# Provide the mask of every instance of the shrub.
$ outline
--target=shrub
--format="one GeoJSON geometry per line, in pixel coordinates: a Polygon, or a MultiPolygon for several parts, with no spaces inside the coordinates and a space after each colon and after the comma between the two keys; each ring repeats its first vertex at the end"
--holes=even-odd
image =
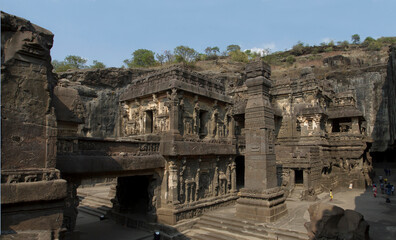
{"type": "Polygon", "coordinates": [[[362,44],[363,47],[367,47],[371,44],[370,43],[377,41],[375,39],[371,37],[367,37],[362,44]]]}
{"type": "Polygon", "coordinates": [[[297,44],[295,44],[292,48],[291,53],[296,56],[299,56],[303,54],[304,48],[304,44],[300,41],[298,41],[297,44]]]}
{"type": "Polygon", "coordinates": [[[381,50],[382,46],[382,43],[378,41],[373,41],[372,43],[371,41],[367,47],[367,50],[372,51],[377,51],[381,50]]]}
{"type": "Polygon", "coordinates": [[[295,62],[296,62],[296,58],[293,56],[291,55],[286,58],[286,62],[291,65],[292,64],[295,62]]]}
{"type": "Polygon", "coordinates": [[[232,60],[238,62],[246,62],[247,64],[248,60],[248,55],[246,53],[239,51],[241,50],[235,50],[237,51],[233,51],[229,53],[231,57],[232,60]]]}

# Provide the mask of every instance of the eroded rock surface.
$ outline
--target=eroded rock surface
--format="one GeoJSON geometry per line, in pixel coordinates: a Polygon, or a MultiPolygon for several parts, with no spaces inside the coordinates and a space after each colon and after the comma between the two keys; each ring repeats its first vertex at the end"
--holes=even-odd
{"type": "Polygon", "coordinates": [[[310,220],[312,221],[306,223],[305,226],[307,228],[310,239],[341,239],[339,240],[369,239],[369,225],[364,219],[363,215],[355,211],[351,210],[345,210],[339,207],[333,205],[322,203],[317,203],[310,206],[308,210],[310,215],[310,220]]]}
{"type": "MultiPolygon", "coordinates": [[[[63,216],[63,201],[66,196],[66,181],[60,178],[60,172],[55,168],[56,162],[56,122],[52,99],[56,80],[52,72],[50,52],[53,40],[53,34],[49,31],[33,24],[24,19],[1,12],[1,31],[2,37],[1,48],[1,75],[2,129],[1,176],[2,234],[9,234],[18,233],[17,237],[26,237],[32,239],[47,239],[58,238],[61,228],[63,216]]],[[[13,234],[10,238],[16,237],[13,234]]]]}

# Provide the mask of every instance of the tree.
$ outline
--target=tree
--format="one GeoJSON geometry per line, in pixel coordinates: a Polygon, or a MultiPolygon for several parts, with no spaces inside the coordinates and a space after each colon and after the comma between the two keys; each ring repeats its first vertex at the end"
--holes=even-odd
{"type": "Polygon", "coordinates": [[[168,63],[174,62],[175,60],[175,58],[171,51],[167,50],[166,51],[165,49],[164,54],[168,63]]]}
{"type": "Polygon", "coordinates": [[[185,46],[182,45],[177,47],[174,50],[174,52],[176,59],[177,62],[193,62],[198,56],[198,52],[197,52],[192,48],[185,46]]]}
{"type": "Polygon", "coordinates": [[[79,56],[74,55],[70,55],[66,57],[65,56],[65,61],[68,65],[69,64],[74,68],[79,69],[83,69],[88,67],[85,65],[87,61],[86,59],[82,58],[79,56]]]}
{"type": "Polygon", "coordinates": [[[146,49],[138,49],[132,53],[133,58],[129,60],[129,59],[124,60],[124,62],[129,68],[136,67],[147,67],[154,66],[156,63],[154,56],[154,52],[151,51],[146,49]]]}
{"type": "Polygon", "coordinates": [[[157,52],[156,57],[158,61],[161,65],[164,63],[166,57],[165,54],[158,54],[157,52]]]}
{"type": "Polygon", "coordinates": [[[96,60],[93,60],[93,65],[90,66],[90,68],[99,69],[106,68],[105,64],[96,60]]]}
{"type": "Polygon", "coordinates": [[[219,47],[215,46],[216,47],[212,47],[212,51],[214,55],[218,55],[216,54],[220,52],[220,51],[219,47]]]}
{"type": "Polygon", "coordinates": [[[207,47],[205,50],[206,56],[207,54],[208,59],[216,59],[218,58],[217,53],[221,52],[220,51],[218,47],[217,46],[215,47],[207,47]]]}
{"type": "Polygon", "coordinates": [[[84,69],[88,67],[84,64],[86,64],[87,60],[79,56],[73,55],[69,55],[65,57],[64,61],[60,61],[54,60],[53,59],[52,64],[56,72],[63,72],[69,69],[84,69]]]}
{"type": "Polygon", "coordinates": [[[351,36],[352,43],[355,44],[359,44],[360,42],[360,36],[357,34],[355,34],[351,36]]]}
{"type": "Polygon", "coordinates": [[[232,51],[233,52],[240,51],[241,49],[239,45],[236,45],[235,44],[227,46],[227,51],[229,55],[232,51]]]}

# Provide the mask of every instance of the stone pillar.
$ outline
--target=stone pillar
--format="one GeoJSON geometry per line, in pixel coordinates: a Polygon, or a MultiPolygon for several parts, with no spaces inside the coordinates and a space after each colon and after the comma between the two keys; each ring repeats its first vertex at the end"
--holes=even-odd
{"type": "Polygon", "coordinates": [[[356,118],[352,118],[352,133],[355,134],[360,134],[359,119],[358,117],[354,117],[356,118]]]}
{"type": "Polygon", "coordinates": [[[236,216],[242,218],[262,222],[271,222],[276,220],[287,213],[285,202],[284,192],[277,186],[276,166],[276,162],[274,150],[274,112],[270,103],[269,94],[269,90],[271,86],[270,75],[270,66],[261,61],[256,61],[246,65],[246,72],[248,79],[246,82],[248,89],[248,100],[245,112],[246,147],[245,156],[245,186],[240,192],[240,197],[237,201],[236,216]]]}
{"type": "Polygon", "coordinates": [[[233,117],[231,117],[231,120],[229,124],[228,125],[229,129],[228,130],[228,138],[230,139],[234,139],[235,137],[235,121],[233,117]]]}
{"type": "Polygon", "coordinates": [[[169,174],[168,179],[168,195],[169,193],[168,203],[174,204],[178,204],[179,203],[178,198],[178,173],[177,166],[174,160],[172,160],[168,162],[168,170],[169,174]]]}
{"type": "Polygon", "coordinates": [[[79,204],[79,199],[77,195],[77,189],[80,184],[81,184],[81,180],[79,179],[67,179],[67,196],[65,200],[65,206],[63,214],[64,216],[63,222],[62,226],[64,227],[70,232],[74,231],[75,226],[76,224],[76,220],[78,212],[77,208],[79,204]]]}
{"type": "Polygon", "coordinates": [[[295,171],[294,169],[290,169],[290,187],[293,188],[295,187],[295,171]]]}
{"type": "Polygon", "coordinates": [[[170,129],[170,133],[172,134],[176,134],[176,135],[180,134],[179,129],[179,115],[180,117],[179,110],[179,100],[177,96],[177,89],[175,88],[173,88],[171,93],[169,94],[168,95],[169,103],[169,107],[170,113],[169,111],[170,129]]]}
{"type": "Polygon", "coordinates": [[[232,158],[231,169],[231,193],[233,193],[237,191],[236,182],[236,165],[235,160],[236,159],[232,158]]]}
{"type": "Polygon", "coordinates": [[[309,172],[309,170],[308,169],[304,169],[303,172],[303,181],[304,187],[305,189],[309,189],[310,185],[309,172]]]}

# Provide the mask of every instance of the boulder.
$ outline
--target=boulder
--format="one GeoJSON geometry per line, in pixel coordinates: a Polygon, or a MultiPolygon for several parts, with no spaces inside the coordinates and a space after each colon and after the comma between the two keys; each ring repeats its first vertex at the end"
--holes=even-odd
{"type": "Polygon", "coordinates": [[[315,203],[309,207],[308,211],[310,215],[310,220],[312,221],[306,223],[305,226],[307,228],[309,237],[311,239],[340,239],[344,240],[365,239],[369,239],[369,225],[364,219],[363,215],[355,211],[351,210],[345,210],[339,207],[333,205],[322,203],[315,203]]]}

